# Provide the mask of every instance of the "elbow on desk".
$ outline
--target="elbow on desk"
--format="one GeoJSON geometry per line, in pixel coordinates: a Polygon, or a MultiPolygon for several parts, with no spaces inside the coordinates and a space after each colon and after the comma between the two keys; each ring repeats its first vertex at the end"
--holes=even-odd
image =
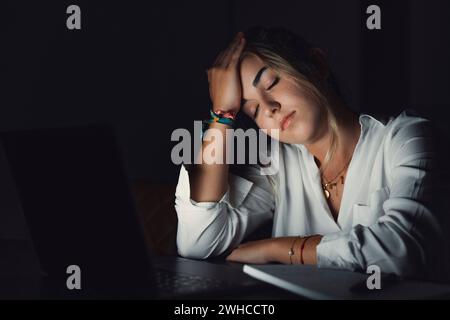
{"type": "Polygon", "coordinates": [[[206,259],[212,256],[212,250],[206,246],[196,239],[194,240],[190,240],[186,237],[179,233],[177,233],[177,251],[179,255],[185,258],[194,259],[199,259],[201,260],[206,259]]]}
{"type": "Polygon", "coordinates": [[[179,221],[177,231],[176,237],[177,253],[181,256],[185,258],[196,259],[206,259],[215,255],[214,253],[217,251],[217,242],[210,239],[210,237],[207,237],[208,231],[201,228],[195,228],[184,225],[179,221]]]}
{"type": "Polygon", "coordinates": [[[226,215],[217,212],[212,214],[203,210],[194,211],[185,209],[181,206],[176,206],[178,217],[178,224],[176,237],[177,253],[182,257],[194,259],[205,259],[219,255],[225,251],[229,245],[222,235],[228,230],[226,215]],[[207,219],[204,217],[210,217],[207,219]]]}
{"type": "Polygon", "coordinates": [[[218,237],[214,237],[206,236],[205,230],[199,230],[201,229],[194,230],[186,229],[178,225],[176,241],[177,247],[177,254],[185,258],[196,259],[201,260],[219,256],[223,254],[229,249],[231,244],[218,237]]]}

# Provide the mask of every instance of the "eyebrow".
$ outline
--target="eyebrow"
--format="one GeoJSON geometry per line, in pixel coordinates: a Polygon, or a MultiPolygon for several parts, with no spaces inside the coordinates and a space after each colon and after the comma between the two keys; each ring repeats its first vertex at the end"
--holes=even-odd
{"type": "MultiPolygon", "coordinates": [[[[263,73],[267,68],[268,70],[268,66],[265,66],[261,68],[256,75],[252,83],[252,84],[255,88],[258,84],[263,73]]],[[[241,105],[245,104],[247,101],[246,99],[242,98],[241,101],[241,105]]]]}
{"type": "Polygon", "coordinates": [[[256,75],[252,83],[252,84],[255,88],[258,84],[263,73],[268,67],[269,66],[265,66],[261,68],[256,75]]]}

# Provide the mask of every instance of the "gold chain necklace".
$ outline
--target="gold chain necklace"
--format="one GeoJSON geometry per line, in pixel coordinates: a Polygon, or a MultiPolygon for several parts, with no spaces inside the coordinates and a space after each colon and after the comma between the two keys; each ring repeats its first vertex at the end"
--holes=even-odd
{"type": "Polygon", "coordinates": [[[337,186],[338,182],[332,182],[335,181],[340,175],[340,181],[343,186],[344,182],[344,177],[345,176],[341,175],[348,166],[351,160],[351,157],[344,167],[334,178],[329,181],[326,181],[322,173],[321,176],[322,178],[325,182],[325,184],[322,183],[322,186],[324,194],[327,200],[330,196],[330,190],[334,188],[336,188],[336,195],[337,193],[337,186]]]}

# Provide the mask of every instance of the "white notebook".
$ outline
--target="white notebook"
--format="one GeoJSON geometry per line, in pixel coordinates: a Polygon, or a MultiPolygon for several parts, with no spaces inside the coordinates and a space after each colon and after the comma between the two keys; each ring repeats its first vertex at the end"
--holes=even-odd
{"type": "Polygon", "coordinates": [[[367,274],[335,269],[326,269],[305,265],[244,265],[243,271],[249,275],[257,279],[287,290],[306,298],[311,299],[423,299],[450,298],[450,285],[419,281],[403,280],[390,276],[381,276],[380,281],[380,289],[375,289],[369,290],[367,287],[367,279],[372,274],[367,274]]]}

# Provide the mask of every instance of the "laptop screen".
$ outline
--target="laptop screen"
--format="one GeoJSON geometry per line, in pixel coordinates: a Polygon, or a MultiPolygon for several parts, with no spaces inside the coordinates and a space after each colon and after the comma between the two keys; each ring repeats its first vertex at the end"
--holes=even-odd
{"type": "Polygon", "coordinates": [[[43,272],[47,275],[48,286],[55,295],[66,295],[69,291],[66,286],[67,268],[72,265],[79,266],[82,276],[83,289],[76,291],[78,295],[101,295],[119,293],[129,297],[129,290],[148,288],[148,276],[150,272],[150,265],[140,223],[128,187],[128,183],[113,130],[106,126],[88,126],[76,128],[46,129],[1,134],[1,138],[16,186],[22,207],[43,272]]]}

